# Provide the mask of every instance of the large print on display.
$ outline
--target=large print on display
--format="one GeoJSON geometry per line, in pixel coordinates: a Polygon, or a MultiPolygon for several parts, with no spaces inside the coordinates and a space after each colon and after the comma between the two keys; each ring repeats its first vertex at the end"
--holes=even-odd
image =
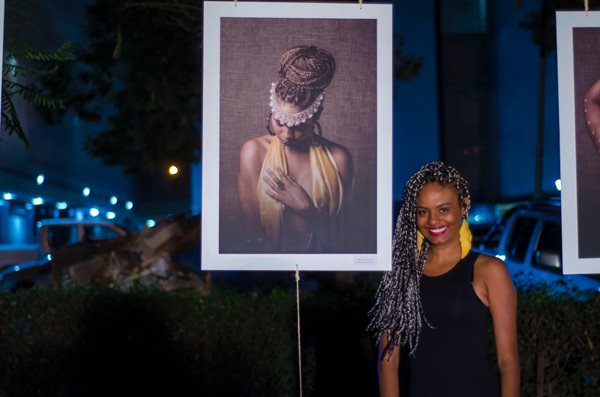
{"type": "Polygon", "coordinates": [[[597,229],[600,224],[600,53],[600,12],[557,12],[557,30],[561,151],[561,159],[563,246],[563,273],[600,273],[600,245],[598,241],[597,229]]]}
{"type": "Polygon", "coordinates": [[[298,268],[302,270],[381,270],[390,268],[391,245],[391,5],[330,4],[205,2],[204,68],[202,267],[206,269],[287,270],[298,268]]]}

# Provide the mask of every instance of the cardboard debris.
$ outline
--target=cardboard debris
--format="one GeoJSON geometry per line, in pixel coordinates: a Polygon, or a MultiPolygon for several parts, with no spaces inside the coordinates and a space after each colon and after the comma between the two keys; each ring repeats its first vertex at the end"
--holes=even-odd
{"type": "Polygon", "coordinates": [[[177,219],[171,219],[160,222],[153,228],[145,228],[139,233],[118,238],[81,243],[66,247],[57,252],[52,263],[54,285],[72,285],[83,286],[95,284],[126,291],[137,285],[168,291],[180,289],[192,289],[204,293],[208,292],[208,285],[199,274],[199,269],[191,269],[175,262],[171,259],[182,251],[192,249],[199,244],[199,217],[184,217],[177,219]]]}

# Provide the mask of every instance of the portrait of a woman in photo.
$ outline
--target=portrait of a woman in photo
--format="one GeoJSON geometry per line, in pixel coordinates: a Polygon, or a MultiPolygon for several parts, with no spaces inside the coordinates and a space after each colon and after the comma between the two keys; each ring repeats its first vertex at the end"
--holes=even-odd
{"type": "Polygon", "coordinates": [[[326,107],[326,89],[334,78],[336,65],[333,55],[326,50],[315,46],[300,45],[285,50],[281,56],[278,76],[272,84],[268,93],[270,111],[266,119],[266,134],[244,141],[240,154],[240,162],[237,184],[246,242],[260,252],[289,253],[323,253],[336,252],[343,243],[344,234],[343,225],[344,213],[352,196],[353,174],[353,162],[349,151],[343,146],[328,139],[326,131],[322,131],[319,120],[326,107]]]}

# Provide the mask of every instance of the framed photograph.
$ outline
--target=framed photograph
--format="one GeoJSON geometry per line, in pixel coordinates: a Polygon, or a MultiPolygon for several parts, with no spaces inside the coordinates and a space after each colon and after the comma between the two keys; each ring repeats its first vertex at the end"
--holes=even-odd
{"type": "Polygon", "coordinates": [[[600,53],[600,12],[557,12],[557,45],[559,88],[561,175],[561,198],[563,273],[568,274],[577,274],[600,273],[600,246],[596,229],[600,223],[600,53]]]}
{"type": "Polygon", "coordinates": [[[203,149],[202,223],[202,268],[206,270],[277,270],[378,271],[391,269],[392,200],[392,5],[373,5],[318,3],[298,3],[211,1],[204,4],[203,149]]]}

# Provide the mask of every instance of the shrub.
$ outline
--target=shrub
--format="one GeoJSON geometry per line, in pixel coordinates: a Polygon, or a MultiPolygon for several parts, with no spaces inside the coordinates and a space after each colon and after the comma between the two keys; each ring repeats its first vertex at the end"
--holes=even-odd
{"type": "Polygon", "coordinates": [[[571,291],[571,293],[557,293],[553,285],[539,284],[519,291],[518,330],[522,380],[522,395],[529,396],[597,396],[600,389],[600,294],[571,291]]]}
{"type": "MultiPolygon", "coordinates": [[[[173,396],[196,394],[203,396],[289,396],[298,394],[298,369],[295,295],[281,290],[244,293],[218,290],[209,297],[183,291],[169,293],[148,289],[134,289],[128,293],[96,288],[74,288],[70,289],[33,289],[0,296],[0,396],[99,396],[129,393],[133,395],[158,394],[173,396]]],[[[596,396],[600,384],[600,294],[559,293],[551,286],[542,284],[518,290],[518,332],[522,379],[522,396],[596,396]]],[[[330,286],[302,293],[301,312],[304,395],[308,397],[339,395],[377,395],[375,342],[366,332],[367,312],[372,303],[373,288],[351,284],[343,289],[330,286]]]]}
{"type": "Polygon", "coordinates": [[[96,288],[32,289],[9,295],[0,295],[0,396],[100,396],[130,393],[134,395],[188,395],[192,392],[202,395],[289,396],[297,393],[297,360],[292,317],[295,313],[295,304],[289,294],[278,292],[263,294],[216,293],[207,298],[188,292],[167,293],[148,289],[137,289],[128,293],[96,288]]]}

